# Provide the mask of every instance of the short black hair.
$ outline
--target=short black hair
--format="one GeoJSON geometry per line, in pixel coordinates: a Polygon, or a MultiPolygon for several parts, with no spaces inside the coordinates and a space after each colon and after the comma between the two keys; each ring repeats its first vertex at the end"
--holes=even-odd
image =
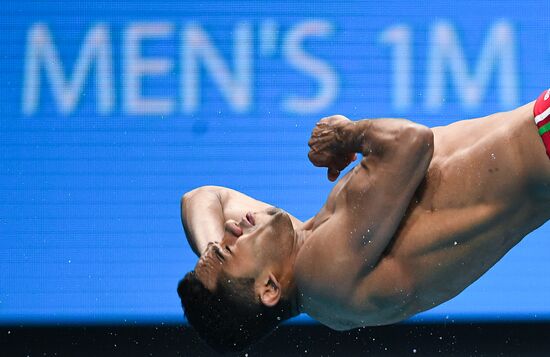
{"type": "Polygon", "coordinates": [[[265,306],[254,293],[254,278],[233,278],[221,275],[213,292],[208,290],[197,277],[194,271],[190,271],[179,283],[177,289],[187,321],[192,325],[202,339],[211,347],[219,353],[241,351],[268,335],[279,324],[290,317],[290,304],[286,299],[281,299],[278,304],[272,307],[265,306]]]}

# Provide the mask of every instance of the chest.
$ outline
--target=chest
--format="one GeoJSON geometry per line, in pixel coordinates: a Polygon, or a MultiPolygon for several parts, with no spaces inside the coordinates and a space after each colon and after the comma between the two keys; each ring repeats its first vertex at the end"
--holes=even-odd
{"type": "Polygon", "coordinates": [[[481,244],[505,245],[510,241],[522,236],[525,227],[531,227],[529,213],[532,207],[530,200],[526,195],[524,178],[511,163],[513,153],[507,152],[490,140],[480,140],[478,144],[444,155],[440,152],[435,155],[425,178],[417,190],[409,206],[405,217],[400,226],[388,251],[391,255],[405,257],[421,257],[424,261],[427,257],[438,256],[435,260],[449,259],[451,255],[474,254],[481,244]],[[510,224],[518,220],[518,225],[510,224]]]}

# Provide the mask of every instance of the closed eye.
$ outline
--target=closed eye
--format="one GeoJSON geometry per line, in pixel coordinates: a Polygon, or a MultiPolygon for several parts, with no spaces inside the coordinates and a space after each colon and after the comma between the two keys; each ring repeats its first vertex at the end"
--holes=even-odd
{"type": "Polygon", "coordinates": [[[219,260],[223,262],[225,259],[222,254],[218,247],[214,246],[213,249],[214,252],[216,256],[217,256],[219,260]]]}
{"type": "Polygon", "coordinates": [[[269,208],[268,208],[266,212],[269,215],[274,215],[282,211],[283,210],[277,207],[273,206],[269,208]]]}

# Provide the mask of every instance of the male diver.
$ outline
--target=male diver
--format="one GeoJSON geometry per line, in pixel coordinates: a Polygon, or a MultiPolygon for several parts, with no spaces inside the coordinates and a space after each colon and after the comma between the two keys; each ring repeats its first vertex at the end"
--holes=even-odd
{"type": "Polygon", "coordinates": [[[268,333],[281,322],[304,312],[328,327],[339,330],[395,323],[436,306],[454,297],[480,277],[525,236],[550,219],[550,89],[533,102],[511,111],[431,129],[403,119],[350,120],[342,116],[331,116],[318,122],[311,135],[309,159],[316,166],[328,167],[328,178],[332,181],[361,153],[361,161],[335,185],[321,210],[309,220],[302,222],[287,212],[227,188],[207,186],[186,193],[182,199],[182,221],[190,246],[200,258],[195,268],[179,282],[178,291],[186,317],[206,342],[218,351],[241,350],[268,333]]]}

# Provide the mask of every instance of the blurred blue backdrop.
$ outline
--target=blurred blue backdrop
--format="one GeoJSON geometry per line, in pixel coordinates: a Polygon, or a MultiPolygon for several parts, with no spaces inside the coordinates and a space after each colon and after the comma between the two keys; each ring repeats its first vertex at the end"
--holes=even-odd
{"type": "MultiPolygon", "coordinates": [[[[550,85],[550,4],[546,1],[322,1],[311,2],[231,1],[21,1],[3,2],[0,23],[0,323],[168,323],[184,321],[175,285],[197,260],[187,245],[179,219],[179,199],[184,192],[204,184],[224,185],[286,209],[304,220],[318,212],[332,186],[325,178],[325,170],[313,167],[307,160],[307,142],[312,126],[320,117],[338,113],[354,118],[400,116],[433,126],[510,109],[530,101],[550,85]]],[[[546,226],[531,234],[480,280],[455,299],[415,318],[422,321],[472,319],[548,319],[550,315],[550,228],[546,226]]]]}

